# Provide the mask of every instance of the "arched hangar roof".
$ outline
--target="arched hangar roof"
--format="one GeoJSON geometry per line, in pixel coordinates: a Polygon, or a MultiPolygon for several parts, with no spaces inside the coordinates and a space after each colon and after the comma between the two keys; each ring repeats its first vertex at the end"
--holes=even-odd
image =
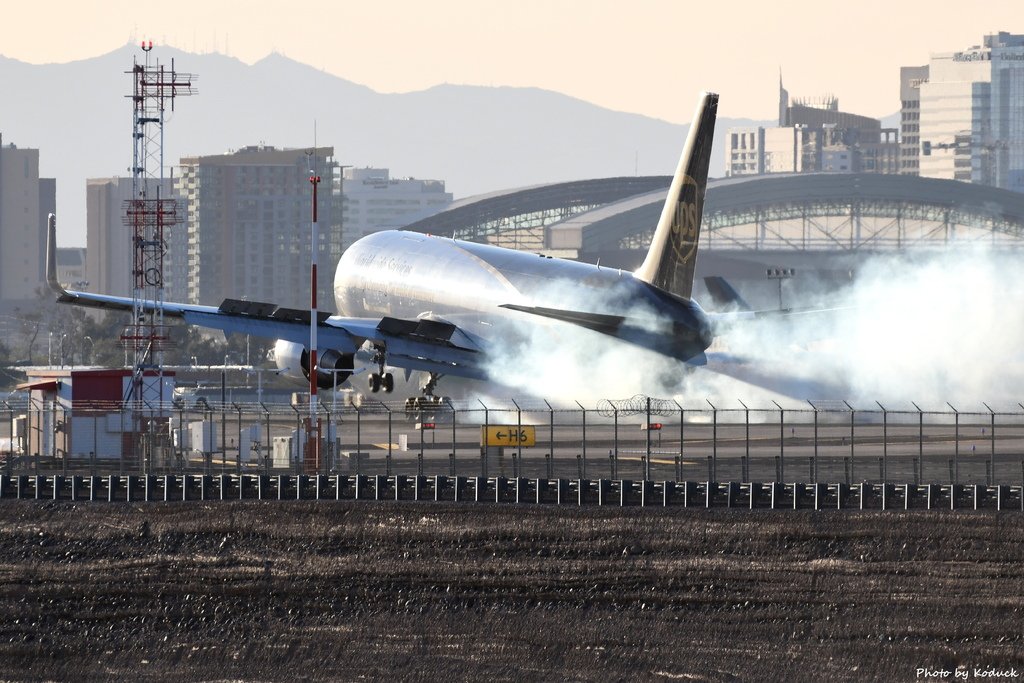
{"type": "Polygon", "coordinates": [[[671,178],[667,176],[637,176],[586,180],[540,185],[476,195],[456,201],[444,211],[406,226],[406,230],[458,237],[473,240],[477,232],[490,232],[489,226],[506,224],[517,217],[545,212],[560,216],[576,213],[662,188],[667,188],[671,178]]]}
{"type": "MultiPolygon", "coordinates": [[[[843,248],[870,246],[871,240],[898,241],[905,232],[903,221],[932,221],[948,231],[957,225],[978,228],[1020,239],[1024,238],[1024,194],[958,181],[897,175],[839,173],[748,176],[710,180],[704,206],[704,230],[709,241],[719,246],[734,239],[731,229],[737,226],[822,217],[846,217],[851,227],[842,237],[822,227],[821,243],[843,248]],[[881,232],[873,229],[860,236],[859,221],[866,217],[891,219],[893,225],[881,232]]],[[[406,228],[469,239],[486,239],[486,233],[517,225],[517,216],[546,211],[556,219],[546,222],[551,245],[593,251],[617,248],[624,239],[650,231],[658,219],[670,179],[667,175],[592,180],[524,188],[463,200],[448,210],[406,228]]]]}

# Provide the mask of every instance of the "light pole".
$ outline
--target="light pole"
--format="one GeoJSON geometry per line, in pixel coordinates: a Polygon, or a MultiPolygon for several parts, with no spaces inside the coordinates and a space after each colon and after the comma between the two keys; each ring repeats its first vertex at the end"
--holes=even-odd
{"type": "Polygon", "coordinates": [[[222,458],[221,467],[223,472],[226,462],[226,454],[227,450],[226,439],[226,371],[228,363],[228,355],[225,355],[222,367],[221,378],[221,448],[222,458]]]}
{"type": "Polygon", "coordinates": [[[765,270],[768,280],[777,280],[778,286],[779,309],[783,311],[782,286],[783,280],[790,279],[795,276],[796,270],[793,268],[769,268],[765,270]]]}

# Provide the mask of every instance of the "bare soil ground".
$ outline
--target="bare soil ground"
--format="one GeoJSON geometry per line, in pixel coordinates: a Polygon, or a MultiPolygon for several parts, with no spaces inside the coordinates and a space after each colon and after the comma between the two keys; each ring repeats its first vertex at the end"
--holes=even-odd
{"type": "Polygon", "coordinates": [[[992,667],[1024,673],[1024,518],[1018,513],[715,511],[402,503],[290,503],[61,504],[6,501],[0,505],[0,680],[379,680],[722,681],[925,680],[917,670],[992,667]]]}

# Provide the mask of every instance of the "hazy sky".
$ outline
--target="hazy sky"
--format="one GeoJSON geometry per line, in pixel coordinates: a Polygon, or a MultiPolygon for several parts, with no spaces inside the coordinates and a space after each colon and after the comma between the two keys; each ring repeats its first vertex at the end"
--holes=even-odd
{"type": "Polygon", "coordinates": [[[879,117],[899,110],[898,66],[926,63],[931,52],[951,51],[980,43],[983,34],[1000,31],[1024,32],[1024,4],[1017,0],[991,0],[975,3],[945,0],[861,0],[841,3],[828,0],[709,0],[389,0],[381,2],[339,0],[286,3],[276,0],[177,0],[170,2],[64,0],[4,3],[0,24],[0,54],[32,63],[63,62],[100,55],[141,37],[195,52],[222,52],[251,63],[274,51],[381,92],[406,92],[441,83],[534,86],[561,92],[613,109],[640,113],[678,123],[688,122],[696,91],[709,88],[722,94],[720,115],[774,118],[779,69],[790,92],[796,96],[837,95],[844,110],[879,117]]]}

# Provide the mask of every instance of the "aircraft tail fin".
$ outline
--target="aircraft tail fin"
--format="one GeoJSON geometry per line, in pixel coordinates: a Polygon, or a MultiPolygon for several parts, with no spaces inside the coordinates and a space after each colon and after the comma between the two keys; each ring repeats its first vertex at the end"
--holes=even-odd
{"type": "Polygon", "coordinates": [[[695,115],[648,253],[642,265],[633,273],[637,278],[677,296],[689,299],[691,297],[700,229],[718,102],[718,94],[705,92],[700,97],[695,115]]]}

